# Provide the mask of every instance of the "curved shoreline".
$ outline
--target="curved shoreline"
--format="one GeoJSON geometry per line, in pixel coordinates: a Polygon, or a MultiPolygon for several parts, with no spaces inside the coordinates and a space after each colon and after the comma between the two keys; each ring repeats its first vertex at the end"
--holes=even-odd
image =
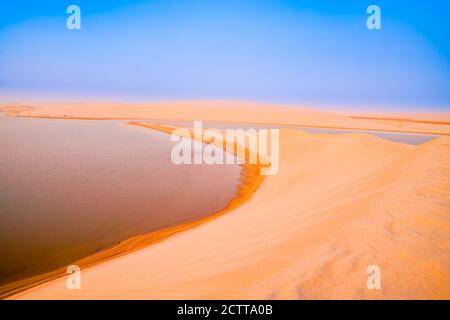
{"type": "MultiPolygon", "coordinates": [[[[165,228],[129,238],[100,252],[95,253],[73,263],[83,269],[89,268],[107,261],[133,252],[160,242],[176,234],[201,225],[235,209],[249,200],[258,189],[264,180],[264,176],[261,173],[261,164],[249,164],[245,163],[241,171],[240,184],[234,198],[230,200],[226,207],[205,217],[193,221],[181,223],[165,228]]],[[[0,299],[4,299],[24,291],[62,277],[66,275],[66,266],[56,270],[10,283],[0,288],[0,299]]],[[[146,124],[138,122],[128,122],[127,125],[139,126],[169,134],[178,127],[161,126],[156,124],[146,124]]],[[[64,120],[66,118],[59,117],[58,119],[64,120]]],[[[246,147],[246,154],[250,151],[246,147]]]]}

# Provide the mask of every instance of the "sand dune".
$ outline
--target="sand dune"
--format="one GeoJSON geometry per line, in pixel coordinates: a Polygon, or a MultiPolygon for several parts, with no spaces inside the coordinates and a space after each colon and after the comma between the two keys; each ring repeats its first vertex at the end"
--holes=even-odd
{"type": "MultiPolygon", "coordinates": [[[[179,233],[148,247],[83,270],[81,290],[66,290],[65,278],[60,278],[20,293],[10,298],[23,299],[95,299],[122,298],[126,299],[211,298],[267,299],[353,298],[364,299],[429,298],[450,299],[450,162],[450,137],[442,136],[419,146],[394,143],[366,134],[355,133],[338,135],[310,134],[297,130],[283,128],[280,132],[280,174],[267,177],[257,192],[245,203],[224,215],[179,233]],[[373,264],[381,266],[382,290],[368,290],[366,268],[373,264]]],[[[110,114],[100,106],[92,112],[75,108],[75,112],[67,117],[118,117],[131,118],[146,115],[174,116],[195,119],[251,122],[288,123],[304,121],[312,125],[359,125],[363,128],[398,128],[396,124],[373,124],[368,120],[304,110],[277,114],[264,110],[246,109],[241,105],[231,120],[231,112],[227,107],[205,114],[201,108],[190,115],[191,109],[149,111],[136,106],[129,113],[116,106],[110,114]]],[[[449,126],[417,122],[402,123],[402,130],[412,132],[429,131],[450,132],[449,126]]],[[[18,115],[59,116],[41,109],[15,111],[18,115]]]]}
{"type": "Polygon", "coordinates": [[[196,120],[230,122],[256,123],[326,128],[339,128],[361,130],[377,130],[397,132],[428,133],[435,134],[450,135],[449,116],[441,113],[435,114],[383,114],[361,115],[327,112],[303,107],[231,101],[193,101],[189,102],[169,102],[130,104],[104,102],[106,103],[34,103],[29,105],[15,104],[3,104],[0,110],[15,116],[23,116],[74,119],[166,119],[181,120],[196,120]]]}

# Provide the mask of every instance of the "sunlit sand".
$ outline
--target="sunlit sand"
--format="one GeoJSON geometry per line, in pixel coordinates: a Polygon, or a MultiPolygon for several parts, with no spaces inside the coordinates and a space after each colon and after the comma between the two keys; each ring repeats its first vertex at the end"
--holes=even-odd
{"type": "Polygon", "coordinates": [[[136,251],[117,246],[118,252],[124,252],[82,269],[82,290],[67,290],[64,276],[42,279],[29,288],[9,297],[17,299],[107,299],[111,298],[138,299],[204,298],[209,299],[402,299],[446,299],[450,298],[450,164],[450,135],[449,115],[361,115],[330,113],[310,109],[231,102],[180,102],[142,105],[92,104],[34,105],[30,106],[10,105],[2,110],[11,116],[23,116],[74,119],[122,119],[135,122],[145,129],[163,131],[157,120],[202,120],[235,123],[251,123],[301,126],[306,127],[435,134],[439,136],[419,145],[397,143],[366,133],[346,133],[342,134],[308,133],[299,129],[281,127],[280,132],[280,157],[279,174],[262,178],[257,167],[247,167],[240,193],[228,208],[206,218],[131,240],[125,247],[132,247],[136,239],[136,251]],[[374,264],[379,266],[382,273],[382,290],[368,290],[366,267],[374,264]]]}

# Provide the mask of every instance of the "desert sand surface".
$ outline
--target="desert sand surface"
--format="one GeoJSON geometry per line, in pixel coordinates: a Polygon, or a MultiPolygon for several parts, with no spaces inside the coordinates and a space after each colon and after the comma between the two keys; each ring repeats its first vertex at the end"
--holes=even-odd
{"type": "Polygon", "coordinates": [[[151,106],[97,105],[73,105],[25,108],[18,106],[8,106],[2,109],[12,116],[61,117],[66,118],[181,119],[278,124],[407,132],[437,133],[442,136],[418,146],[395,143],[364,133],[333,134],[313,134],[286,128],[280,129],[280,166],[278,175],[267,176],[254,193],[226,213],[175,233],[157,242],[116,258],[82,269],[81,290],[67,290],[65,277],[57,278],[9,297],[15,299],[299,299],[450,299],[450,146],[450,125],[439,123],[404,121],[414,119],[409,115],[403,115],[395,120],[371,120],[307,109],[286,107],[281,110],[271,106],[219,103],[210,108],[206,102],[196,107],[194,102],[151,106]],[[381,290],[369,290],[366,285],[367,277],[366,269],[370,265],[379,265],[381,272],[381,290]]]}
{"type": "Polygon", "coordinates": [[[233,101],[176,101],[174,102],[144,103],[122,103],[100,102],[91,103],[85,102],[70,103],[64,102],[40,102],[24,104],[13,103],[0,105],[0,110],[10,115],[19,116],[77,119],[159,119],[182,120],[200,120],[207,121],[253,123],[300,126],[307,127],[348,129],[361,130],[375,130],[394,132],[426,133],[433,134],[450,135],[450,118],[449,113],[419,113],[407,114],[403,113],[387,114],[361,114],[329,112],[298,106],[267,104],[233,101]]]}

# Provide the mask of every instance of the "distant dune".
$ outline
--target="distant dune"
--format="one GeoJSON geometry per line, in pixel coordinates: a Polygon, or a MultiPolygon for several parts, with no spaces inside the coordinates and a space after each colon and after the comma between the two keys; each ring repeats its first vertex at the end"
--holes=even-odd
{"type": "Polygon", "coordinates": [[[330,134],[310,134],[297,129],[280,129],[280,169],[277,175],[267,177],[253,196],[240,206],[227,213],[200,225],[175,234],[162,241],[128,254],[82,270],[82,290],[67,290],[64,277],[43,284],[10,297],[17,299],[148,299],[204,298],[209,299],[404,299],[450,299],[450,136],[450,126],[432,115],[415,118],[413,114],[390,117],[346,115],[299,108],[226,102],[191,102],[147,105],[73,104],[27,108],[15,105],[2,108],[11,115],[24,116],[100,119],[118,118],[129,119],[173,119],[260,123],[440,134],[441,136],[418,146],[390,142],[366,133],[330,134]],[[366,269],[369,265],[379,265],[381,272],[381,290],[369,290],[366,285],[367,276],[366,269]]]}
{"type": "Polygon", "coordinates": [[[231,122],[257,123],[283,125],[292,125],[308,127],[336,128],[366,130],[377,130],[397,132],[428,133],[435,134],[450,135],[450,113],[378,114],[344,114],[332,112],[327,112],[304,107],[230,101],[191,101],[189,102],[170,102],[131,104],[119,103],[65,103],[37,103],[24,105],[18,104],[4,104],[0,109],[12,115],[40,117],[54,117],[84,119],[156,119],[195,120],[231,122]]]}

